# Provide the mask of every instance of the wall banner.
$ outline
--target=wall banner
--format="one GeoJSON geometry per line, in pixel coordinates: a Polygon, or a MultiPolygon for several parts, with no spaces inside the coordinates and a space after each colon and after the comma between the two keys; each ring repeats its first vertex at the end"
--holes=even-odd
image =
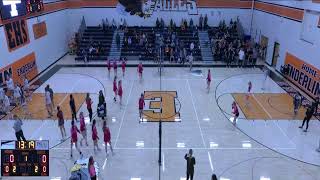
{"type": "Polygon", "coordinates": [[[22,19],[14,21],[13,21],[6,24],[4,26],[5,33],[7,41],[8,48],[10,52],[15,50],[26,45],[30,42],[28,29],[27,22],[26,20],[22,19]]]}
{"type": "Polygon", "coordinates": [[[33,52],[5,67],[0,69],[0,83],[4,83],[8,75],[12,75],[12,77],[15,83],[23,84],[23,78],[26,74],[28,80],[30,80],[37,76],[38,75],[38,71],[36,63],[35,53],[33,52]]]}
{"type": "Polygon", "coordinates": [[[285,64],[288,65],[289,69],[289,73],[286,77],[291,80],[294,84],[305,91],[309,95],[314,98],[319,94],[320,90],[320,70],[309,64],[289,53],[286,53],[285,64]]]}
{"type": "Polygon", "coordinates": [[[33,24],[33,28],[34,38],[37,39],[38,39],[46,35],[47,35],[47,29],[46,24],[44,21],[36,24],[33,24]]]}

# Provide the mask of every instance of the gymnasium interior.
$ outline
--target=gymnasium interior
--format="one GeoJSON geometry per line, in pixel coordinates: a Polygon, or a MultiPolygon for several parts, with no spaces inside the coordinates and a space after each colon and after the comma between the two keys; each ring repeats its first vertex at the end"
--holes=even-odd
{"type": "Polygon", "coordinates": [[[10,180],[193,180],[320,180],[320,109],[319,105],[320,88],[320,0],[114,0],[0,0],[0,107],[1,179],[10,180]]]}

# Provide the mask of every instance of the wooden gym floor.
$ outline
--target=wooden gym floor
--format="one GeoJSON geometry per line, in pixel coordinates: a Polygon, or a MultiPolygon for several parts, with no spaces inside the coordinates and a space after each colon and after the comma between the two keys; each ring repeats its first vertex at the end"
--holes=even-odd
{"type": "MultiPolygon", "coordinates": [[[[287,94],[283,93],[256,93],[250,94],[248,102],[247,103],[246,97],[246,93],[233,93],[232,95],[245,116],[247,120],[294,120],[292,119],[299,120],[303,120],[305,115],[306,110],[304,107],[300,107],[296,116],[294,116],[293,109],[293,100],[291,96],[287,94]]],[[[311,118],[314,119],[316,118],[311,118]]]]}
{"type": "MultiPolygon", "coordinates": [[[[17,115],[21,118],[23,118],[35,120],[41,120],[48,119],[48,114],[45,106],[45,102],[44,93],[33,93],[32,98],[32,99],[28,104],[28,109],[32,116],[30,117],[26,115],[21,107],[15,108],[12,112],[12,113],[17,115]]],[[[56,108],[58,105],[60,106],[62,111],[63,111],[65,120],[71,120],[72,118],[71,112],[69,104],[69,95],[71,94],[65,93],[55,93],[54,96],[54,108],[53,117],[50,118],[54,120],[56,120],[57,119],[56,114],[56,108]]],[[[85,100],[85,93],[74,93],[72,94],[75,100],[77,111],[78,111],[85,100]]]]}

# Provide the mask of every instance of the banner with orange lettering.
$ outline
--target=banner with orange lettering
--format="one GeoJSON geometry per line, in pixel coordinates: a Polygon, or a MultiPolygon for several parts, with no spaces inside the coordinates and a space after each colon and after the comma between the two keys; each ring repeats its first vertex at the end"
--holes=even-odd
{"type": "Polygon", "coordinates": [[[288,65],[289,69],[289,73],[286,77],[291,80],[294,84],[305,91],[309,95],[314,98],[318,95],[319,95],[320,89],[320,70],[308,63],[307,63],[293,55],[289,53],[286,53],[285,64],[288,65]]]}
{"type": "Polygon", "coordinates": [[[12,75],[12,77],[15,83],[17,83],[22,84],[24,75],[26,75],[28,80],[29,80],[33,79],[37,74],[38,76],[38,71],[36,63],[35,53],[33,52],[5,67],[0,69],[0,83],[4,83],[6,78],[8,75],[12,75]]]}

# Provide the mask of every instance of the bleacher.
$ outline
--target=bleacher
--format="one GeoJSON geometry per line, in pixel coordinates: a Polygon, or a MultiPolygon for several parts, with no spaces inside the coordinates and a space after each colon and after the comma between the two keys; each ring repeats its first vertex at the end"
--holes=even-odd
{"type": "Polygon", "coordinates": [[[96,43],[100,42],[103,48],[103,53],[92,55],[94,56],[87,56],[87,57],[89,61],[96,60],[106,60],[109,54],[110,49],[113,38],[114,30],[110,29],[109,29],[104,32],[102,28],[98,26],[88,26],[85,30],[83,34],[82,38],[80,41],[79,48],[77,52],[77,56],[74,60],[80,61],[84,61],[84,54],[88,54],[90,42],[96,43]]]}
{"type": "MultiPolygon", "coordinates": [[[[154,60],[154,57],[147,54],[145,47],[140,47],[134,42],[133,41],[131,46],[125,46],[125,44],[123,44],[121,51],[121,57],[125,57],[129,60],[133,60],[131,59],[137,60],[150,61],[154,60]]],[[[148,42],[151,43],[151,48],[154,49],[155,47],[155,31],[154,27],[128,27],[128,31],[124,34],[124,37],[128,38],[130,36],[133,40],[133,38],[136,34],[133,33],[135,32],[139,34],[140,33],[145,33],[148,39],[148,42]]]]}

